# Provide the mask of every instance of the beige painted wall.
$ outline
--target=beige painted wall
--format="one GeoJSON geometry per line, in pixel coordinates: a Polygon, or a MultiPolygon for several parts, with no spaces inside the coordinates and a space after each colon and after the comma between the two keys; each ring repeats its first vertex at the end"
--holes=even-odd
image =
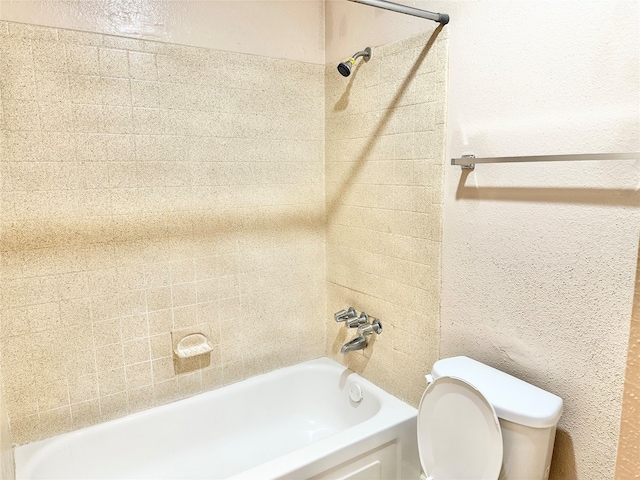
{"type": "MultiPolygon", "coordinates": [[[[465,178],[457,167],[446,170],[443,270],[441,355],[467,354],[560,395],[566,403],[561,421],[551,479],[611,479],[614,475],[622,393],[640,222],[639,161],[480,166],[465,178]]],[[[449,143],[451,157],[470,152],[481,156],[640,151],[640,84],[639,73],[640,5],[636,2],[480,2],[459,2],[452,10],[449,143]],[[615,17],[615,23],[597,20],[615,17]]]]}
{"type": "Polygon", "coordinates": [[[323,64],[324,60],[324,4],[322,0],[118,0],[0,0],[0,20],[4,20],[133,37],[201,47],[323,64]]]}
{"type": "Polygon", "coordinates": [[[438,357],[441,230],[446,103],[447,55],[447,30],[438,30],[373,48],[373,57],[368,63],[360,63],[348,79],[339,74],[334,63],[328,64],[325,77],[326,99],[326,169],[328,296],[327,352],[335,359],[348,365],[398,397],[417,407],[424,385],[424,376],[438,357]],[[339,352],[342,344],[356,336],[356,332],[334,321],[333,312],[352,306],[382,320],[383,330],[380,336],[372,339],[366,349],[343,355],[339,352]]]}
{"type": "Polygon", "coordinates": [[[2,165],[2,301],[0,307],[3,377],[13,440],[20,444],[164,403],[323,354],[325,342],[324,143],[323,66],[306,63],[14,23],[0,22],[0,69],[2,165]],[[204,332],[215,346],[210,357],[194,363],[176,363],[172,357],[171,331],[181,336],[194,330],[204,332]]]}
{"type": "MultiPolygon", "coordinates": [[[[465,354],[505,370],[562,396],[565,402],[552,478],[613,479],[640,218],[640,199],[637,192],[640,164],[632,161],[556,164],[481,166],[462,183],[459,168],[445,166],[441,356],[465,354]]],[[[448,157],[469,153],[486,156],[594,152],[640,151],[638,58],[640,30],[637,1],[587,2],[432,1],[407,2],[427,10],[450,13],[450,80],[448,98],[448,157]]],[[[342,2],[327,2],[327,63],[341,59],[368,44],[381,44],[429,27],[429,22],[342,2]]]]}
{"type": "Polygon", "coordinates": [[[631,480],[640,478],[640,251],[639,249],[635,286],[633,309],[629,339],[629,345],[627,357],[627,362],[619,442],[616,467],[616,480],[631,480]]]}

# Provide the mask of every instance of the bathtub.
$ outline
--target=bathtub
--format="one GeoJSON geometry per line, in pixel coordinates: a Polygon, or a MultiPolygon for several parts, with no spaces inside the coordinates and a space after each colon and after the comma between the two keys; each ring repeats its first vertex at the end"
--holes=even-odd
{"type": "Polygon", "coordinates": [[[418,479],[420,474],[416,440],[416,410],[330,359],[324,358],[285,368],[177,402],[16,448],[17,479],[232,479],[236,480],[297,479],[346,479],[357,480],[396,479],[418,479]],[[357,393],[359,386],[363,399],[357,403],[357,393]]]}

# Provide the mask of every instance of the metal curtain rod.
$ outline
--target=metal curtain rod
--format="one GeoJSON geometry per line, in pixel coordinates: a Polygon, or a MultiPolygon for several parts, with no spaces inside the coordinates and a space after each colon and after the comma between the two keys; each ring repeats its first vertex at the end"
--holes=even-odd
{"type": "Polygon", "coordinates": [[[451,159],[451,165],[458,165],[465,169],[473,169],[476,164],[491,163],[516,163],[535,162],[570,161],[623,160],[631,160],[640,159],[640,152],[627,152],[625,153],[589,154],[574,154],[556,155],[534,156],[496,157],[475,158],[475,155],[464,155],[460,158],[455,158],[451,159]]]}
{"type": "Polygon", "coordinates": [[[435,13],[403,5],[398,4],[384,0],[348,0],[353,2],[401,13],[427,19],[446,25],[450,19],[448,14],[435,13]]]}

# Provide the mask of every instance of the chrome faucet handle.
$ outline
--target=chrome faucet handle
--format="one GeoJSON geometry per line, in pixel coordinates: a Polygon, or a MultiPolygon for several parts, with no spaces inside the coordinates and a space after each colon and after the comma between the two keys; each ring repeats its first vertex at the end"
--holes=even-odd
{"type": "Polygon", "coordinates": [[[350,307],[346,310],[341,310],[333,315],[336,322],[344,322],[352,319],[357,318],[357,314],[356,310],[352,307],[350,307]]]}
{"type": "Polygon", "coordinates": [[[369,335],[373,333],[380,334],[382,330],[382,326],[381,322],[377,319],[373,318],[370,324],[361,325],[358,329],[358,333],[362,336],[369,335]]]}
{"type": "Polygon", "coordinates": [[[368,316],[365,312],[361,312],[360,316],[350,319],[349,318],[346,322],[347,327],[350,328],[359,328],[364,325],[368,324],[369,320],[368,316]]]}

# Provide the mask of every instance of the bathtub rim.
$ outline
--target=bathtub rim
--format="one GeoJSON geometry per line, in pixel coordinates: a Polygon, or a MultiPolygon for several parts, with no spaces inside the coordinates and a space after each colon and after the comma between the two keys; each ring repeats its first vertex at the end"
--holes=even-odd
{"type": "Polygon", "coordinates": [[[34,442],[14,447],[17,480],[31,478],[37,465],[61,444],[75,437],[84,435],[89,431],[93,433],[108,429],[131,420],[155,416],[170,411],[189,407],[190,404],[243,390],[252,384],[264,383],[283,376],[294,370],[334,370],[341,383],[340,389],[349,382],[357,382],[365,389],[373,393],[380,404],[378,411],[370,418],[315,442],[309,444],[231,476],[228,480],[255,479],[258,472],[261,478],[271,478],[292,473],[360,442],[364,442],[371,437],[392,439],[389,433],[395,426],[416,420],[417,410],[351,370],[347,367],[327,357],[320,357],[251,377],[238,382],[121,417],[34,442]]]}

